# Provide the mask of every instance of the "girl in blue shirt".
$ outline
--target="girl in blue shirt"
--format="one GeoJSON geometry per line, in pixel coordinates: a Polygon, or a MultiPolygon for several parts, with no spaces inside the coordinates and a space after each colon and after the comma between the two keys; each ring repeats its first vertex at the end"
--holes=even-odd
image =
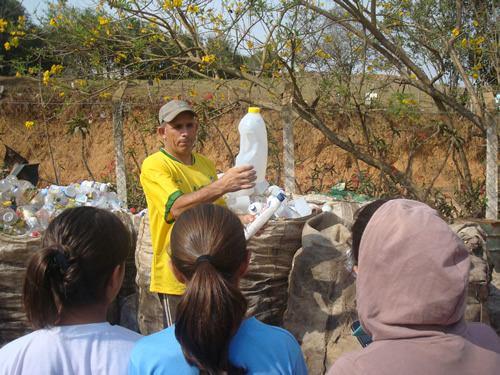
{"type": "Polygon", "coordinates": [[[238,217],[226,208],[204,203],[182,213],[175,223],[171,236],[171,261],[175,276],[186,285],[186,291],[178,307],[174,325],[164,330],[140,340],[133,349],[129,366],[129,374],[222,374],[308,374],[299,344],[287,330],[267,325],[254,318],[245,318],[247,303],[239,288],[239,280],[248,268],[249,260],[243,227],[238,217]]]}

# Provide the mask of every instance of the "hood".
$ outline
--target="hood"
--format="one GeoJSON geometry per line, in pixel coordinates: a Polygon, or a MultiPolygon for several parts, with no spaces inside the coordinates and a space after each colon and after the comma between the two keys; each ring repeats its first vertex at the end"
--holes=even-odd
{"type": "Polygon", "coordinates": [[[445,330],[449,327],[463,321],[470,263],[468,253],[463,243],[435,211],[425,204],[410,200],[398,199],[389,201],[380,207],[371,218],[362,236],[359,252],[359,271],[356,283],[357,308],[362,326],[375,340],[422,337],[432,332],[445,330]]]}

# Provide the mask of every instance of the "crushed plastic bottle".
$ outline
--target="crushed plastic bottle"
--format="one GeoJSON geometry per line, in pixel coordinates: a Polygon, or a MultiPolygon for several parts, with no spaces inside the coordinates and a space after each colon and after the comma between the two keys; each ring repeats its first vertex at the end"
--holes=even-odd
{"type": "Polygon", "coordinates": [[[255,215],[259,215],[265,207],[265,204],[261,202],[252,202],[248,207],[248,213],[251,214],[255,215]]]}
{"type": "Polygon", "coordinates": [[[73,183],[67,186],[50,185],[48,188],[36,189],[29,181],[19,180],[14,176],[10,175],[0,181],[0,231],[12,235],[29,235],[33,237],[39,237],[48,226],[51,220],[66,208],[78,206],[92,206],[114,211],[121,211],[125,209],[123,204],[119,199],[116,193],[110,190],[110,184],[92,181],[82,181],[82,183],[73,183]]]}
{"type": "Polygon", "coordinates": [[[248,225],[245,229],[245,238],[248,240],[258,232],[271,218],[276,211],[281,205],[285,198],[285,193],[280,193],[276,196],[271,196],[268,201],[268,204],[262,211],[255,219],[255,220],[248,225]]]}
{"type": "Polygon", "coordinates": [[[3,208],[1,209],[0,210],[0,225],[7,226],[11,226],[15,224],[18,220],[19,219],[16,213],[13,209],[9,208],[3,208]]]}

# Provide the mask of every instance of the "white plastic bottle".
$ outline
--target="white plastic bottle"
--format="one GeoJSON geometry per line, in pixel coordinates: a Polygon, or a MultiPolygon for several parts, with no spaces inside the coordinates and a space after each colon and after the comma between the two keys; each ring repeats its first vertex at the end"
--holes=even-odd
{"type": "Polygon", "coordinates": [[[248,112],[241,120],[238,127],[240,135],[240,146],[239,153],[236,158],[235,166],[252,165],[256,171],[257,176],[255,188],[242,190],[238,192],[237,196],[248,196],[254,193],[261,194],[266,190],[268,184],[265,178],[266,174],[268,150],[267,135],[266,125],[260,113],[260,108],[256,107],[249,107],[248,112]]]}
{"type": "Polygon", "coordinates": [[[267,207],[263,209],[261,213],[257,216],[253,222],[248,225],[245,229],[245,236],[246,240],[250,239],[254,234],[268,222],[276,211],[281,205],[285,198],[284,193],[280,193],[276,196],[272,196],[269,198],[269,202],[267,207]]]}
{"type": "Polygon", "coordinates": [[[11,226],[15,224],[18,220],[18,217],[16,213],[13,209],[12,209],[8,207],[0,209],[0,223],[4,226],[11,226]]]}

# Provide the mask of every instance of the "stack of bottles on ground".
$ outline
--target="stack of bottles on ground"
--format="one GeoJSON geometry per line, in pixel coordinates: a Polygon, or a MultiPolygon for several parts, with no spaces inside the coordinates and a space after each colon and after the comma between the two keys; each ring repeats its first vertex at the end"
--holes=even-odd
{"type": "Polygon", "coordinates": [[[10,235],[38,237],[47,227],[51,219],[58,215],[64,209],[77,206],[92,206],[114,211],[121,211],[125,208],[116,193],[110,190],[110,184],[86,180],[79,183],[75,183],[65,186],[51,185],[46,188],[38,189],[28,181],[17,179],[14,175],[10,175],[0,181],[0,232],[10,235]]]}

